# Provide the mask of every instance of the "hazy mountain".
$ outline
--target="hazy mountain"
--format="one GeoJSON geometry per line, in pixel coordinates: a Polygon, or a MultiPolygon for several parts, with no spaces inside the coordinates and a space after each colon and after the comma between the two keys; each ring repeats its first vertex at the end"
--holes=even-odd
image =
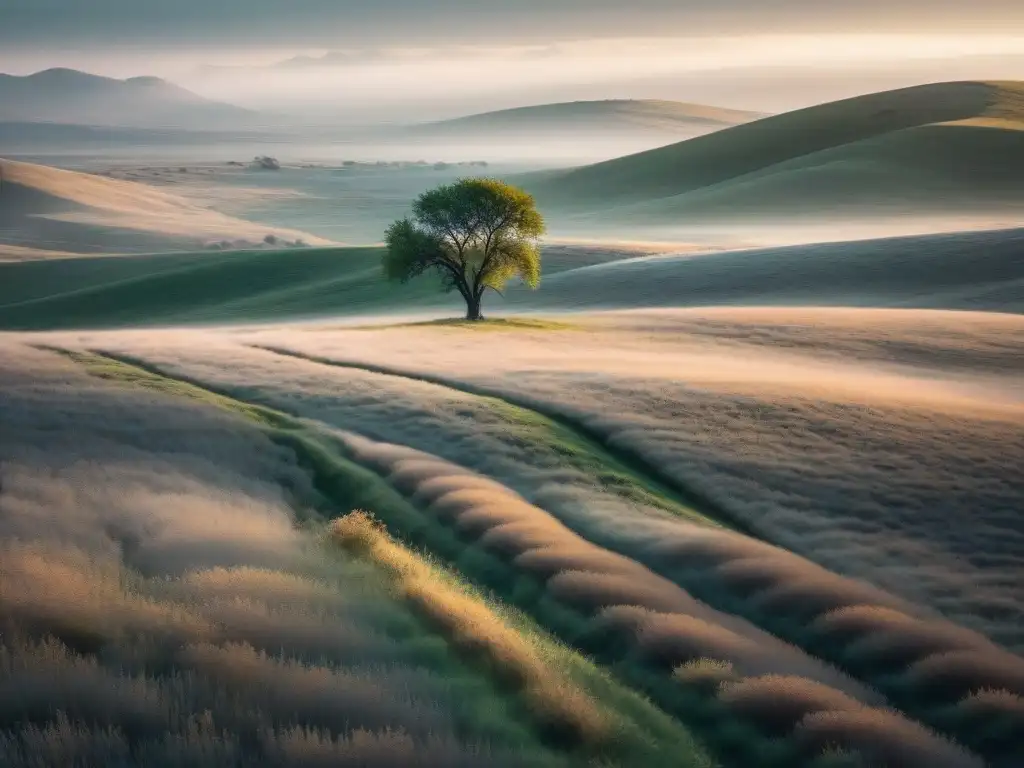
{"type": "Polygon", "coordinates": [[[546,104],[487,112],[454,119],[423,124],[413,127],[414,132],[428,136],[493,135],[520,135],[527,133],[540,136],[568,133],[657,133],[669,135],[695,135],[752,121],[764,116],[757,113],[682,102],[658,100],[603,100],[546,104]]]}
{"type": "Polygon", "coordinates": [[[488,112],[420,125],[421,130],[470,130],[504,128],[588,128],[593,127],[614,128],[671,128],[680,124],[721,127],[748,122],[763,117],[760,113],[720,108],[706,105],[664,100],[616,100],[580,101],[536,105],[488,112]]]}
{"type": "Polygon", "coordinates": [[[256,113],[228,104],[209,100],[160,78],[138,77],[122,80],[92,75],[71,69],[51,69],[25,76],[0,75],[0,122],[39,122],[145,128],[176,128],[219,129],[251,125],[258,120],[256,113]]]}

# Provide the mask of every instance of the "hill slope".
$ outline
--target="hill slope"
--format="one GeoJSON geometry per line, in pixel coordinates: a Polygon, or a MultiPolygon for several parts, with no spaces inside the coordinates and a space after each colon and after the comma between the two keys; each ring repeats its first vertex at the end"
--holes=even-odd
{"type": "Polygon", "coordinates": [[[51,69],[23,77],[0,74],[0,122],[39,122],[145,128],[223,128],[249,124],[255,116],[253,112],[227,104],[208,100],[162,79],[153,77],[139,77],[123,80],[97,76],[69,69],[51,69]]]}
{"type": "Polygon", "coordinates": [[[617,209],[624,219],[650,221],[747,216],[866,210],[931,207],[941,210],[960,210],[965,206],[1011,205],[1024,199],[1024,176],[1015,171],[1024,160],[1024,84],[965,82],[936,84],[854,98],[771,117],[665,147],[585,167],[527,177],[525,182],[545,204],[564,210],[590,212],[617,209]]]}
{"type": "Polygon", "coordinates": [[[694,255],[654,257],[624,260],[548,276],[537,293],[516,291],[508,297],[513,305],[538,309],[594,309],[734,305],[896,307],[979,310],[1024,313],[1024,228],[820,244],[694,255]]]}
{"type": "Polygon", "coordinates": [[[202,208],[182,198],[146,185],[32,164],[0,160],[0,245],[78,253],[159,251],[192,249],[223,240],[259,243],[269,234],[288,241],[302,240],[309,244],[329,244],[324,240],[301,232],[244,221],[202,208]]]}
{"type": "MultiPolygon", "coordinates": [[[[614,253],[548,249],[544,279],[538,292],[511,289],[505,301],[494,295],[488,299],[488,311],[500,315],[509,311],[737,305],[773,305],[954,308],[1024,313],[1024,229],[685,256],[663,256],[615,259],[614,253]]],[[[386,284],[379,269],[381,250],[375,247],[57,259],[0,263],[0,329],[32,329],[271,321],[309,317],[438,310],[456,317],[461,313],[460,298],[445,294],[428,277],[402,285],[386,284]]]]}
{"type": "Polygon", "coordinates": [[[568,131],[601,132],[639,131],[681,135],[695,135],[751,121],[763,116],[758,113],[674,101],[654,100],[606,100],[545,104],[490,112],[416,126],[414,130],[425,135],[452,135],[485,133],[558,133],[568,131]]]}

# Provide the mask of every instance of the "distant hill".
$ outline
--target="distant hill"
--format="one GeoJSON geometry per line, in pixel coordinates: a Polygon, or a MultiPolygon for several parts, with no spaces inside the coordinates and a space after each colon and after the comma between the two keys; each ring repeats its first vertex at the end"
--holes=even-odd
{"type": "Polygon", "coordinates": [[[281,243],[301,240],[309,245],[328,244],[325,240],[304,233],[237,219],[198,206],[183,198],[145,184],[0,159],[0,258],[8,245],[16,252],[125,253],[196,249],[227,241],[232,247],[259,244],[270,234],[281,243]]]}
{"type": "Polygon", "coordinates": [[[51,69],[28,76],[0,75],[0,123],[52,123],[163,129],[186,128],[210,130],[251,125],[257,114],[232,105],[208,100],[160,78],[139,77],[122,80],[98,76],[70,69],[51,69]]]}
{"type": "Polygon", "coordinates": [[[764,116],[759,113],[726,109],[704,105],[662,100],[604,100],[546,104],[490,112],[416,126],[413,130],[430,136],[475,134],[526,133],[544,134],[567,132],[650,132],[671,135],[696,135],[748,122],[764,116]]]}
{"type": "Polygon", "coordinates": [[[1024,83],[959,82],[927,85],[859,97],[774,116],[660,148],[580,168],[536,174],[520,179],[549,207],[644,225],[823,213],[891,214],[923,209],[956,211],[1016,206],[1024,197],[1024,83]]]}

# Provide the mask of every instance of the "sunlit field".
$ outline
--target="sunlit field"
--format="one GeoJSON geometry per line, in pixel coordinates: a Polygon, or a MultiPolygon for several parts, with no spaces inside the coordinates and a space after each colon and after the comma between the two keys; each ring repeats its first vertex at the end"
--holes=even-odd
{"type": "MultiPolygon", "coordinates": [[[[919,85],[776,113],[655,98],[580,99],[458,115],[409,118],[370,126],[284,112],[318,82],[355,88],[332,70],[354,54],[337,52],[261,64],[203,65],[207,82],[296,87],[262,113],[197,95],[156,77],[104,78],[64,69],[0,78],[0,140],[19,150],[0,160],[0,768],[131,766],[691,768],[1021,768],[1024,764],[1024,184],[1024,85],[993,80],[919,85]]],[[[412,48],[391,69],[383,57],[360,70],[363,78],[445,70],[412,48]]],[[[526,54],[507,50],[485,62],[499,72],[526,54]]],[[[537,48],[530,67],[566,54],[537,48]]]]}
{"type": "Polygon", "coordinates": [[[644,743],[651,765],[757,759],[759,765],[824,764],[979,765],[1015,754],[1024,682],[1021,590],[1024,540],[1018,517],[1024,449],[1024,326],[1016,315],[884,310],[724,309],[606,313],[486,324],[306,324],[283,329],[77,332],[5,337],[3,481],[5,655],[11,694],[5,750],[27,765],[35,742],[78,754],[265,760],[299,765],[335,759],[365,764],[494,764],[606,760],[632,766],[627,755],[644,743]],[[51,706],[63,719],[39,718],[51,706]]]}

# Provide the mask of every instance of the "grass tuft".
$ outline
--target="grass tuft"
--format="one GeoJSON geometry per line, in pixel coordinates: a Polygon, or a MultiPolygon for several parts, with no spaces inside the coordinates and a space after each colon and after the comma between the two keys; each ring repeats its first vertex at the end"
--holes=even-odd
{"type": "Polygon", "coordinates": [[[470,589],[457,583],[453,577],[393,540],[382,525],[366,512],[356,511],[335,521],[330,528],[335,541],[355,554],[371,558],[391,574],[400,593],[430,623],[440,629],[455,647],[471,658],[486,665],[499,682],[518,693],[540,722],[575,743],[598,746],[611,736],[611,723],[600,707],[563,674],[547,665],[532,645],[470,589]]]}

